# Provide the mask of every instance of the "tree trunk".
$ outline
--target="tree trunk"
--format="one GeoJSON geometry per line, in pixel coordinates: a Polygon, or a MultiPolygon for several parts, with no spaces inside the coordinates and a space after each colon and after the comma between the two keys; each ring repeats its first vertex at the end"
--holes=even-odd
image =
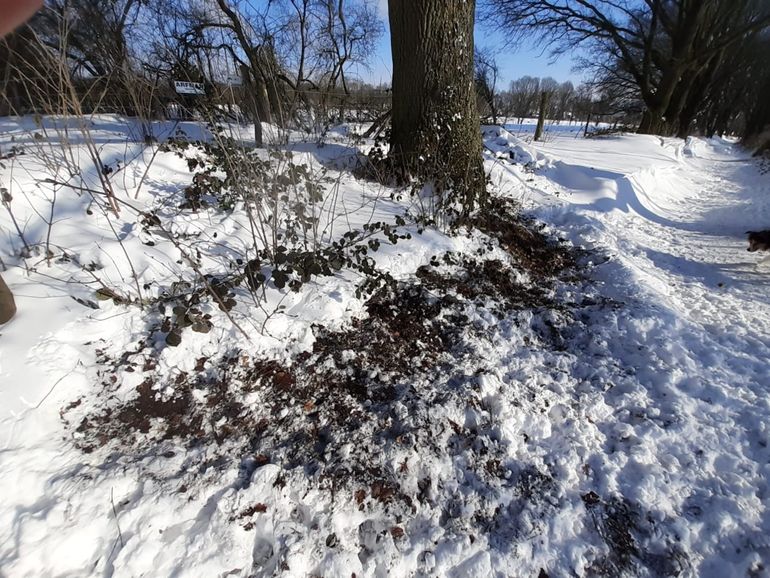
{"type": "Polygon", "coordinates": [[[724,51],[720,51],[711,58],[707,65],[692,75],[683,75],[680,92],[684,92],[679,97],[677,107],[670,106],[666,116],[672,120],[676,119],[677,125],[677,136],[684,139],[690,135],[692,123],[698,113],[702,109],[702,105],[715,74],[724,56],[724,51]],[[690,79],[689,83],[685,83],[685,79],[690,79]]]}
{"type": "Polygon", "coordinates": [[[685,140],[691,133],[696,116],[703,110],[703,103],[711,78],[712,74],[707,72],[705,76],[699,76],[690,88],[683,103],[678,110],[676,118],[677,126],[676,136],[685,140]]]}
{"type": "Polygon", "coordinates": [[[259,85],[253,79],[248,67],[242,64],[241,69],[241,74],[245,91],[244,95],[248,109],[248,113],[254,123],[255,147],[263,147],[263,136],[261,123],[262,119],[260,108],[265,108],[260,106],[259,92],[259,85]]]}
{"type": "Polygon", "coordinates": [[[677,136],[681,131],[681,127],[682,113],[688,102],[693,100],[693,96],[696,92],[695,84],[696,84],[698,77],[697,71],[689,71],[682,75],[676,89],[672,95],[668,106],[664,116],[667,121],[667,134],[663,136],[671,136],[676,128],[677,136]]]}
{"type": "MultiPolygon", "coordinates": [[[[263,89],[266,94],[266,98],[269,105],[269,109],[271,118],[280,128],[284,128],[285,124],[281,99],[279,92],[275,70],[277,66],[274,62],[267,62],[265,68],[268,72],[263,79],[263,89]]],[[[266,58],[274,60],[274,57],[271,52],[266,58]]]]}
{"type": "Polygon", "coordinates": [[[255,75],[252,83],[251,83],[255,100],[256,112],[262,122],[271,123],[273,121],[271,112],[271,108],[265,83],[261,76],[255,75]]]}
{"type": "Polygon", "coordinates": [[[16,314],[16,307],[13,295],[1,276],[0,279],[0,324],[6,323],[8,321],[16,314]]]}
{"type": "Polygon", "coordinates": [[[393,63],[391,158],[410,173],[434,181],[438,191],[450,191],[462,205],[462,212],[466,214],[485,201],[486,188],[482,162],[480,123],[477,112],[473,68],[473,35],[475,0],[389,0],[389,14],[393,63]]]}
{"type": "Polygon", "coordinates": [[[727,129],[730,118],[732,115],[731,109],[724,108],[716,117],[713,127],[713,131],[710,136],[714,136],[714,133],[719,133],[720,138],[727,129]]]}
{"type": "Polygon", "coordinates": [[[541,92],[540,106],[538,116],[538,121],[534,137],[534,141],[540,141],[543,135],[546,110],[548,103],[548,94],[545,90],[541,92]]]}
{"type": "MultiPolygon", "coordinates": [[[[770,76],[764,83],[759,94],[766,98],[760,98],[749,115],[742,135],[744,144],[756,149],[757,152],[767,150],[770,145],[770,104],[768,104],[770,92],[770,76]]],[[[726,118],[724,124],[727,124],[726,118]]]]}
{"type": "Polygon", "coordinates": [[[637,130],[638,135],[639,134],[659,135],[663,127],[663,123],[662,112],[647,108],[644,112],[639,126],[637,130]]]}
{"type": "Polygon", "coordinates": [[[586,122],[584,130],[584,137],[587,137],[591,118],[591,112],[588,112],[586,122]]]}

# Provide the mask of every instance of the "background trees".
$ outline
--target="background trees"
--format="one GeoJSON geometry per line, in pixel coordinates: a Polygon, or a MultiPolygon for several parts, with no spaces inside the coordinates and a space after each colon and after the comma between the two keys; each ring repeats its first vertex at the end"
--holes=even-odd
{"type": "Polygon", "coordinates": [[[86,109],[137,115],[154,113],[175,96],[170,81],[174,79],[204,82],[210,87],[209,96],[231,93],[231,98],[250,119],[280,125],[322,122],[333,113],[332,103],[340,104],[357,84],[353,67],[365,65],[383,29],[371,0],[275,0],[266,3],[247,0],[203,0],[193,3],[180,0],[130,0],[86,2],[82,0],[48,0],[44,9],[28,25],[0,43],[4,75],[0,76],[0,101],[5,112],[50,112],[50,99],[42,98],[40,87],[30,81],[34,78],[50,79],[52,67],[76,85],[88,84],[80,93],[86,109]],[[147,88],[141,100],[136,94],[140,87],[147,88]]]}
{"type": "MultiPolygon", "coordinates": [[[[770,25],[770,3],[760,0],[647,0],[641,2],[626,0],[486,0],[485,20],[519,36],[537,34],[538,39],[560,54],[581,45],[592,55],[584,65],[594,73],[597,80],[618,92],[625,91],[629,103],[635,96],[644,104],[638,131],[643,133],[687,135],[692,128],[694,119],[706,109],[705,95],[716,80],[721,65],[741,52],[743,44],[754,42],[770,25]]],[[[729,121],[741,116],[748,118],[745,111],[732,110],[731,118],[721,122],[723,131],[729,121]]]]}

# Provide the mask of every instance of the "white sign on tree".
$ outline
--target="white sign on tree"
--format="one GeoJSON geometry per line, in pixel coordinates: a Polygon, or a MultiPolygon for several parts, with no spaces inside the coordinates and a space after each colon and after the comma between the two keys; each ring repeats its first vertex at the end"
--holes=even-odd
{"type": "Polygon", "coordinates": [[[205,95],[204,83],[202,83],[174,80],[175,91],[179,94],[205,95]]]}

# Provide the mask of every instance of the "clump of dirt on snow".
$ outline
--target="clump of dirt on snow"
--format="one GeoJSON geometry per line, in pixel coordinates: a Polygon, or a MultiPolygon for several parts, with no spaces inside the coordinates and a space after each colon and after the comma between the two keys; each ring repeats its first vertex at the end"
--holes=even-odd
{"type": "Polygon", "coordinates": [[[339,332],[316,326],[314,351],[302,354],[287,367],[273,360],[252,359],[235,350],[216,358],[199,357],[194,371],[164,377],[157,368],[158,343],[148,338],[116,359],[99,352],[101,390],[96,390],[97,404],[71,403],[61,414],[71,427],[76,445],[88,453],[104,448],[128,454],[165,453],[207,445],[223,446],[222,455],[263,456],[257,461],[277,463],[337,477],[342,484],[398,486],[378,460],[393,442],[419,451],[419,444],[436,434],[428,419],[432,405],[444,403],[448,393],[464,403],[462,390],[473,386],[473,379],[461,374],[447,392],[437,388],[431,379],[438,374],[452,375],[478,328],[474,326],[479,307],[501,315],[512,309],[557,308],[551,288],[558,276],[575,272],[579,251],[548,239],[533,222],[519,219],[511,202],[496,200],[487,215],[471,223],[489,237],[489,247],[499,245],[512,256],[507,260],[453,253],[438,256],[417,271],[414,280],[380,290],[366,304],[366,315],[339,332]],[[134,395],[120,402],[118,393],[130,379],[137,383],[134,395]],[[354,444],[358,451],[348,456],[342,447],[354,444]],[[85,406],[99,408],[87,414],[80,413],[85,406]],[[410,419],[398,415],[405,410],[410,419]]]}
{"type": "MultiPolygon", "coordinates": [[[[500,335],[499,325],[515,324],[523,346],[567,353],[570,331],[580,324],[580,309],[609,306],[588,298],[577,304],[569,299],[578,291],[559,291],[580,282],[583,252],[546,237],[534,222],[519,219],[510,203],[495,200],[489,213],[471,224],[486,240],[476,252],[445,252],[417,270],[413,279],[380,289],[365,305],[365,314],[340,331],[316,325],[314,348],[285,363],[251,357],[238,350],[198,359],[193,371],[162,375],[156,361],[163,341],[149,337],[119,357],[99,354],[101,387],[87,403],[77,400],[61,411],[78,447],[111,463],[117,454],[123,461],[185,457],[178,471],[156,467],[180,493],[227,468],[237,468],[236,491],[248,489],[258,470],[272,463],[280,468],[273,487],[314,487],[333,505],[338,496],[370,518],[361,527],[360,561],[377,556],[375,545],[381,540],[404,542],[423,520],[435,517],[447,536],[482,537],[490,546],[503,552],[541,532],[565,498],[555,470],[545,464],[512,460],[508,443],[502,440],[486,376],[494,371],[483,354],[500,335]]],[[[593,535],[605,545],[605,553],[593,559],[593,574],[631,574],[641,566],[674,574],[687,564],[672,551],[655,555],[643,549],[638,538],[645,532],[638,509],[622,500],[589,492],[582,497],[593,535]]],[[[260,501],[232,514],[229,519],[249,532],[271,505],[260,501]]],[[[538,393],[521,384],[521,404],[537,415],[553,411],[538,393]]],[[[340,539],[333,533],[318,537],[317,547],[335,549],[340,539]]]]}
{"type": "MultiPolygon", "coordinates": [[[[513,462],[500,438],[481,384],[489,369],[478,345],[494,338],[496,324],[519,315],[531,325],[523,342],[556,350],[564,348],[560,332],[570,325],[574,303],[564,301],[554,287],[580,278],[581,251],[547,238],[534,222],[519,220],[510,204],[496,200],[491,213],[472,224],[487,237],[486,248],[475,254],[448,252],[417,269],[413,280],[381,288],[366,304],[366,313],[341,331],[316,326],[314,348],[285,364],[272,360],[254,359],[238,351],[198,359],[194,371],[163,377],[158,368],[159,341],[148,338],[116,359],[99,353],[101,387],[89,403],[74,402],[61,411],[78,448],[111,461],[117,454],[126,460],[165,459],[185,455],[180,471],[166,471],[177,492],[185,492],[205,474],[238,467],[236,489],[248,489],[256,471],[270,463],[282,468],[273,485],[308,484],[330,496],[347,496],[354,507],[384,519],[381,530],[393,541],[403,540],[410,531],[410,521],[437,511],[447,532],[472,537],[484,534],[492,547],[506,550],[512,541],[532,536],[554,512],[560,490],[552,472],[539,465],[513,462]],[[457,468],[461,470],[473,503],[454,486],[457,468]],[[133,382],[134,395],[120,395],[133,382]]],[[[637,528],[633,512],[622,503],[604,502],[597,494],[583,499],[610,554],[595,561],[595,572],[627,572],[641,555],[634,537],[637,528]]],[[[254,518],[270,507],[260,502],[230,516],[247,531],[254,528],[254,518]]],[[[365,544],[358,557],[376,555],[365,544]]],[[[326,547],[335,548],[336,537],[327,535],[326,547]]]]}

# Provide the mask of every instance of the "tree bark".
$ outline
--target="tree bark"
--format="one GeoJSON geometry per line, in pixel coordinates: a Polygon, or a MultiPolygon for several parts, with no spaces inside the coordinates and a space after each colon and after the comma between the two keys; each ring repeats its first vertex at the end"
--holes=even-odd
{"type": "Polygon", "coordinates": [[[8,321],[16,314],[16,307],[13,295],[1,276],[0,279],[0,324],[6,323],[8,321]]]}
{"type": "Polygon", "coordinates": [[[451,190],[455,198],[462,203],[462,211],[466,214],[485,201],[485,179],[482,165],[480,123],[477,112],[473,64],[473,38],[475,0],[389,0],[389,14],[393,63],[393,97],[391,147],[390,156],[408,172],[434,181],[439,191],[451,190]]]}
{"type": "Polygon", "coordinates": [[[534,141],[540,141],[543,135],[546,110],[548,103],[548,94],[545,90],[541,92],[540,106],[538,116],[538,120],[534,137],[534,141]]]}
{"type": "Polygon", "coordinates": [[[637,131],[638,134],[642,134],[659,135],[662,129],[663,123],[662,112],[648,108],[643,113],[641,121],[637,131]]]}
{"type": "MultiPolygon", "coordinates": [[[[770,149],[770,104],[768,104],[769,98],[766,97],[759,100],[756,104],[752,112],[747,119],[746,126],[743,132],[743,143],[755,149],[755,153],[758,154],[770,149]]],[[[765,81],[760,91],[760,95],[770,95],[770,76],[765,81]]]]}
{"type": "Polygon", "coordinates": [[[264,90],[260,90],[260,84],[254,81],[248,67],[242,64],[241,69],[242,77],[246,95],[246,101],[250,107],[249,114],[254,123],[255,147],[263,147],[263,135],[261,123],[266,110],[268,110],[266,104],[260,102],[260,94],[264,94],[264,90]]]}

